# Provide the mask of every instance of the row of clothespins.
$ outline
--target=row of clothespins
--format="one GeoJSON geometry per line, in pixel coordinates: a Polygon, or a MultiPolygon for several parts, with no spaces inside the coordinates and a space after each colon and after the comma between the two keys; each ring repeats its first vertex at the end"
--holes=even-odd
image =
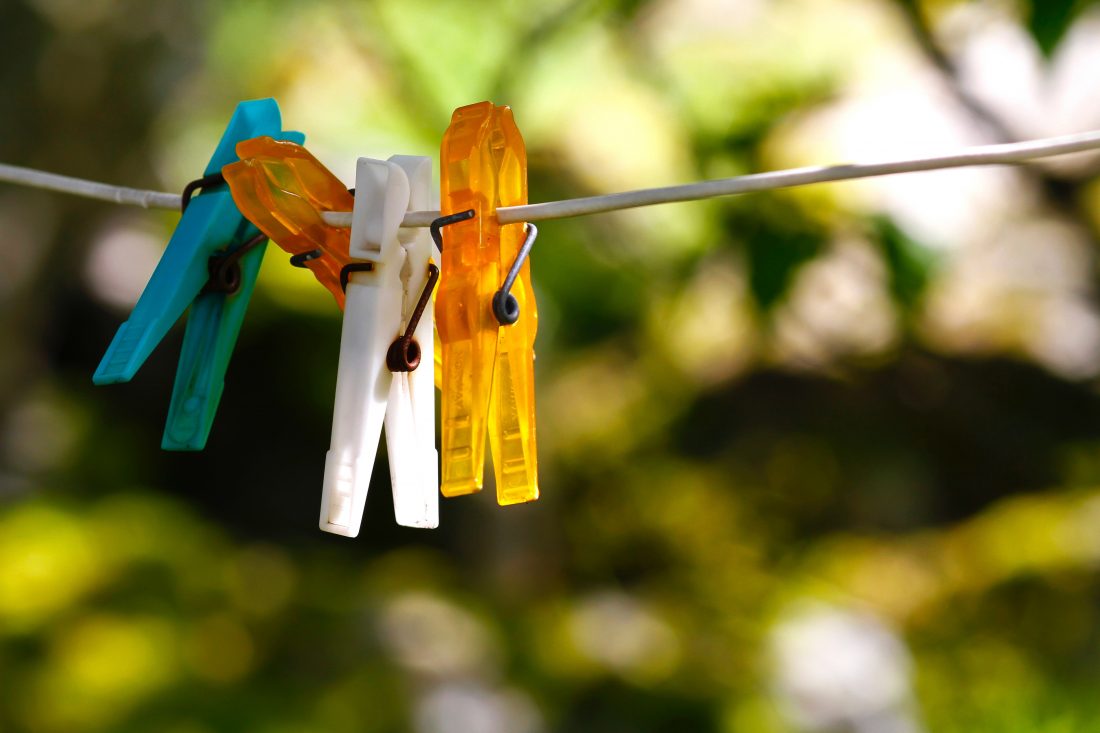
{"type": "Polygon", "coordinates": [[[526,152],[509,108],[484,102],[456,109],[442,142],[440,195],[433,190],[430,157],[395,156],[386,161],[360,157],[351,191],[303,147],[304,134],[284,130],[275,99],[240,102],[202,177],[184,189],[182,216],[158,265],[127,321],[120,327],[94,375],[96,385],[129,381],[175,322],[190,309],[162,445],[167,450],[201,450],[205,445],[224,386],[224,377],[257,276],[268,238],[292,255],[291,263],[309,269],[344,311],[331,443],[326,459],[319,525],[325,531],[352,537],[357,536],[384,423],[396,519],[401,526],[438,527],[438,497],[471,494],[482,488],[487,433],[492,453],[498,501],[503,505],[538,499],[533,370],[537,315],[527,259],[536,232],[532,225],[498,223],[496,208],[527,203],[526,152]],[[429,228],[401,228],[405,213],[439,208],[442,214],[429,228]],[[435,388],[441,389],[441,463],[435,448],[435,388]],[[326,224],[323,213],[351,210],[351,229],[326,224]]]}

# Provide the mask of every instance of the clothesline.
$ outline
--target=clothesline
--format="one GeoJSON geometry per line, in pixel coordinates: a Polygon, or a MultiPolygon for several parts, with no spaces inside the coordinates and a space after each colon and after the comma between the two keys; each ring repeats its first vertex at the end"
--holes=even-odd
{"type": "MultiPolygon", "coordinates": [[[[500,223],[536,222],[674,202],[687,201],[821,183],[914,172],[974,166],[1017,164],[1036,159],[1100,149],[1100,130],[1076,134],[1013,143],[971,147],[954,153],[886,162],[789,169],[693,183],[557,201],[497,208],[500,223]]],[[[182,197],[178,194],[123,187],[0,163],[0,181],[145,208],[179,209],[182,197]]],[[[403,218],[402,227],[426,227],[441,214],[437,211],[411,211],[403,218]]],[[[326,212],[323,219],[332,226],[351,227],[351,212],[326,212]]]]}

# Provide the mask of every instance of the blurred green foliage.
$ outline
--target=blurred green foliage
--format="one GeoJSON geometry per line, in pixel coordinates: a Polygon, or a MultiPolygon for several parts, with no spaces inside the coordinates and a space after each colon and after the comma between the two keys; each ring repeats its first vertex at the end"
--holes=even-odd
{"type": "Polygon", "coordinates": [[[1028,28],[1042,52],[1048,56],[1052,54],[1059,42],[1068,30],[1078,12],[1089,3],[1078,0],[1045,0],[1029,2],[1028,28]]]}
{"type": "MultiPolygon", "coordinates": [[[[176,217],[0,186],[0,537],[0,731],[571,731],[1090,731],[1099,717],[1100,410],[1097,342],[1095,168],[1086,164],[975,178],[1000,210],[948,173],[915,199],[889,181],[779,192],[546,223],[532,261],[541,317],[537,355],[542,500],[502,511],[484,494],[444,503],[438,532],[394,528],[382,452],[361,538],[350,542],[314,529],[338,354],[339,314],[323,290],[271,247],[233,362],[210,446],[196,455],[157,450],[181,336],[177,328],[131,384],[93,390],[89,376],[166,240],[176,217]]],[[[996,62],[1069,72],[1068,44],[1096,42],[1094,3],[936,0],[640,0],[440,2],[7,0],[0,24],[0,160],[134,186],[176,190],[196,175],[238,99],[277,96],[288,127],[305,130],[311,150],[349,180],[356,156],[433,155],[452,108],[485,98],[512,105],[528,144],[533,202],[832,160],[846,135],[898,155],[951,119],[970,143],[1028,127],[981,90],[982,50],[1000,38],[996,62]],[[890,126],[861,122],[870,108],[896,113],[890,126]],[[914,99],[933,116],[903,124],[914,99]]]]}

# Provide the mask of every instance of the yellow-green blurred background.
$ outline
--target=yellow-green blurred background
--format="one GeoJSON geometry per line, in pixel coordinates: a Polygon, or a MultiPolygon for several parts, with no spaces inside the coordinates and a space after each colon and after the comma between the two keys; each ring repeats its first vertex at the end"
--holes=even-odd
{"type": "MultiPolygon", "coordinates": [[[[439,531],[395,528],[383,450],[359,539],[326,536],[315,528],[339,345],[340,316],[327,292],[269,247],[207,451],[169,454],[158,449],[183,329],[176,328],[130,384],[93,389],[90,374],[151,272],[178,216],[0,185],[0,731],[540,733],[554,731],[851,731],[855,733],[1090,731],[1100,726],[1100,323],[1096,157],[1080,156],[1025,168],[934,172],[545,223],[532,262],[540,315],[537,381],[542,496],[537,504],[498,509],[491,493],[443,502],[439,531]]],[[[276,96],[287,128],[306,131],[310,149],[350,184],[356,156],[435,155],[452,108],[484,99],[511,105],[528,144],[533,202],[802,165],[901,157],[1100,127],[1100,5],[1082,0],[524,0],[230,1],[0,0],[0,161],[128,185],[174,191],[199,174],[238,99],[276,96]]]]}

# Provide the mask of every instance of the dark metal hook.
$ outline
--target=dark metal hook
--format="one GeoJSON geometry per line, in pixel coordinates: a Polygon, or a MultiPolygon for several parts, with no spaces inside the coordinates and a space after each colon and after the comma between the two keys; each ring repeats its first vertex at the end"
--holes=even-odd
{"type": "Polygon", "coordinates": [[[494,295],[492,302],[492,310],[499,324],[503,326],[515,324],[520,315],[520,307],[518,301],[510,292],[512,287],[532,249],[538,234],[537,228],[534,224],[526,223],[526,237],[501,287],[494,295]]]}
{"type": "Polygon", "coordinates": [[[457,213],[436,218],[430,225],[430,231],[432,239],[441,253],[443,250],[442,234],[441,228],[456,223],[474,218],[476,212],[472,209],[468,209],[457,213]]]}
{"type": "Polygon", "coordinates": [[[219,185],[223,185],[227,182],[221,172],[208,175],[190,182],[185,186],[181,195],[181,213],[185,212],[189,205],[196,191],[200,189],[208,189],[219,185]]]}
{"type": "Polygon", "coordinates": [[[374,263],[368,262],[352,262],[341,268],[340,275],[341,288],[346,293],[348,283],[350,274],[357,272],[369,272],[374,270],[374,263]]]}
{"type": "Polygon", "coordinates": [[[294,255],[289,258],[290,264],[295,267],[302,268],[306,268],[306,263],[315,259],[322,257],[323,253],[320,249],[316,249],[294,255]]]}

